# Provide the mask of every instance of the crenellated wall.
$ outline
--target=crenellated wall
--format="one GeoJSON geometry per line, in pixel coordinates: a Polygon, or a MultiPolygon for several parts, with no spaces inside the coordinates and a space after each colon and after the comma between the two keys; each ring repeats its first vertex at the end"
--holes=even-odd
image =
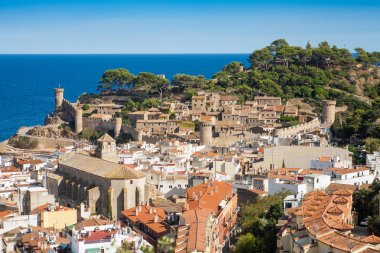
{"type": "Polygon", "coordinates": [[[62,120],[63,120],[67,122],[73,122],[75,121],[75,117],[76,109],[68,100],[64,99],[63,98],[62,105],[62,110],[61,108],[62,114],[61,116],[62,120]]]}
{"type": "Polygon", "coordinates": [[[305,123],[285,128],[277,129],[275,129],[274,135],[280,137],[288,137],[296,135],[301,133],[306,133],[316,129],[320,128],[321,124],[319,118],[315,118],[310,121],[305,123]]]}

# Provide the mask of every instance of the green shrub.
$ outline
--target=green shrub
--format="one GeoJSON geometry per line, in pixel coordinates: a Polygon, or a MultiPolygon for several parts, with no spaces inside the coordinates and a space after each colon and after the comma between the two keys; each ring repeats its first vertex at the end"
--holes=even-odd
{"type": "Polygon", "coordinates": [[[39,142],[35,139],[24,136],[18,136],[20,137],[16,137],[9,140],[9,144],[14,147],[22,149],[34,149],[37,147],[38,143],[39,142]]]}
{"type": "Polygon", "coordinates": [[[90,109],[90,105],[88,104],[84,104],[82,107],[83,110],[86,110],[90,109]]]}

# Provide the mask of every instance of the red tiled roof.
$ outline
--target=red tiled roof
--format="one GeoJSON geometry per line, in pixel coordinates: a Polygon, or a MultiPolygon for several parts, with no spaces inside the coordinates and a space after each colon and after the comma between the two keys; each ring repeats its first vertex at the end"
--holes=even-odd
{"type": "Polygon", "coordinates": [[[233,187],[227,183],[223,182],[215,181],[210,181],[212,182],[203,183],[187,189],[187,202],[189,206],[189,209],[202,208],[212,210],[216,214],[218,213],[219,205],[222,201],[230,197],[233,191],[233,187]]]}
{"type": "Polygon", "coordinates": [[[374,235],[370,235],[370,236],[363,238],[360,240],[366,243],[375,244],[380,244],[380,237],[374,235]]]}
{"type": "Polygon", "coordinates": [[[168,227],[162,222],[166,217],[166,215],[163,209],[144,205],[139,205],[141,206],[134,207],[124,211],[122,211],[122,214],[129,219],[134,222],[139,222],[146,225],[148,227],[154,231],[158,234],[168,231],[168,227]],[[141,209],[136,212],[136,208],[140,208],[141,209]],[[155,223],[155,218],[157,219],[155,223]],[[137,215],[135,214],[138,213],[137,215]]]}
{"type": "Polygon", "coordinates": [[[4,210],[6,211],[1,211],[0,214],[0,218],[3,218],[10,215],[11,214],[13,214],[13,211],[9,210],[4,210]]]}

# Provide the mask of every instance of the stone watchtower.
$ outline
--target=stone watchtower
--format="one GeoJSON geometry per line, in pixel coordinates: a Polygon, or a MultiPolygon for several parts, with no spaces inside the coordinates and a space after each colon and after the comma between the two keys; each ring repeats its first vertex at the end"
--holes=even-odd
{"type": "Polygon", "coordinates": [[[97,144],[96,155],[100,159],[112,162],[117,162],[116,142],[111,136],[106,133],[101,137],[97,140],[97,144]]]}
{"type": "Polygon", "coordinates": [[[114,138],[117,138],[120,134],[122,126],[122,118],[120,117],[115,117],[114,120],[114,138]]]}
{"type": "Polygon", "coordinates": [[[324,125],[328,127],[329,127],[334,123],[335,119],[335,113],[336,101],[330,100],[324,100],[322,101],[323,105],[323,114],[322,123],[326,124],[324,125]]]}
{"type": "Polygon", "coordinates": [[[75,111],[75,133],[78,134],[83,130],[83,112],[82,108],[81,108],[78,106],[75,111]]]}
{"type": "Polygon", "coordinates": [[[64,89],[62,88],[56,88],[54,89],[55,93],[55,109],[56,111],[59,110],[62,105],[64,97],[64,89]]]}
{"type": "Polygon", "coordinates": [[[200,122],[200,136],[199,134],[200,141],[200,145],[202,145],[211,146],[213,143],[213,127],[215,123],[215,119],[213,117],[212,119],[200,122]]]}

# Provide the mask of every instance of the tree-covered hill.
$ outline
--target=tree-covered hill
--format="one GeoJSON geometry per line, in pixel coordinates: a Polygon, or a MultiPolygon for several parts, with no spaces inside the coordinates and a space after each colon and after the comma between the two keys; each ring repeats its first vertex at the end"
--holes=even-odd
{"type": "Polygon", "coordinates": [[[219,72],[214,75],[212,79],[208,80],[202,76],[193,76],[185,74],[178,74],[173,77],[169,86],[169,80],[157,75],[149,73],[140,73],[136,77],[124,69],[107,70],[101,79],[99,88],[107,93],[119,93],[128,95],[132,98],[127,104],[124,114],[133,109],[146,109],[145,104],[160,104],[163,100],[172,99],[178,99],[182,101],[189,101],[191,97],[201,91],[213,91],[237,95],[240,102],[253,99],[256,95],[268,95],[281,96],[285,102],[302,99],[301,106],[306,105],[318,115],[321,111],[321,101],[325,99],[332,99],[337,101],[337,106],[341,107],[336,122],[333,127],[333,133],[345,143],[354,140],[359,140],[357,144],[369,137],[380,138],[380,68],[375,65],[380,62],[380,52],[368,52],[361,48],[356,48],[354,54],[347,49],[329,45],[329,42],[322,42],[316,46],[307,43],[305,47],[289,45],[285,39],[278,39],[262,49],[253,51],[249,58],[250,66],[243,71],[241,62],[233,62],[227,65],[219,72]],[[133,88],[125,90],[127,86],[133,88]],[[112,92],[114,86],[118,88],[112,92]]]}
{"type": "MultiPolygon", "coordinates": [[[[286,101],[296,98],[301,98],[307,103],[314,107],[317,114],[321,112],[321,101],[325,99],[332,99],[337,101],[337,106],[345,106],[346,110],[339,113],[338,118],[333,128],[336,137],[340,138],[347,144],[352,136],[359,140],[371,137],[380,138],[380,69],[374,65],[380,61],[380,52],[367,52],[361,48],[355,48],[355,58],[349,50],[330,45],[326,42],[322,42],[314,48],[310,43],[303,47],[289,45],[284,39],[278,39],[266,47],[253,51],[249,58],[251,66],[243,72],[239,71],[240,62],[233,62],[226,66],[219,72],[215,74],[212,80],[206,82],[201,88],[209,90],[220,91],[237,95],[241,101],[251,99],[256,95],[262,94],[280,96],[286,101]]],[[[185,93],[192,94],[196,92],[198,87],[189,86],[184,89],[185,93]]]]}

